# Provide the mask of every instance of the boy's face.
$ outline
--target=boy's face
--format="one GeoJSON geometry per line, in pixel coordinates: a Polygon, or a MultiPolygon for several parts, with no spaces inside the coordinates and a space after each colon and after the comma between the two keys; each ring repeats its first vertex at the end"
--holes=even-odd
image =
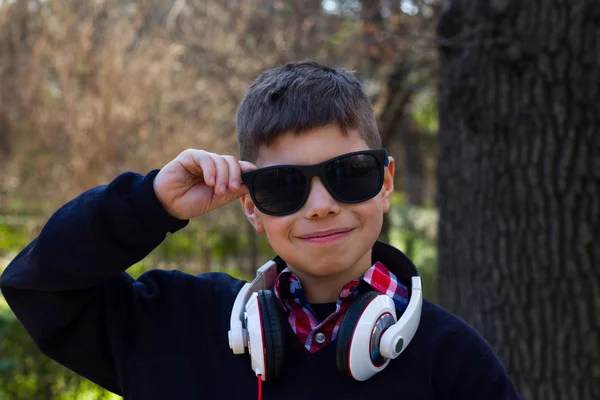
{"type": "MultiPolygon", "coordinates": [[[[318,177],[312,177],[309,195],[302,208],[292,214],[280,216],[268,215],[260,212],[254,204],[249,194],[241,198],[243,210],[258,233],[265,233],[274,251],[286,261],[291,269],[302,281],[318,278],[332,278],[343,283],[361,276],[371,263],[371,249],[381,230],[383,219],[383,214],[389,210],[393,189],[394,160],[389,156],[389,165],[384,168],[384,178],[382,190],[374,197],[361,203],[342,203],[333,198],[318,177]],[[342,233],[316,238],[309,237],[320,232],[342,229],[342,233]]],[[[347,136],[343,136],[339,127],[331,125],[314,129],[295,136],[291,133],[284,134],[268,147],[263,146],[260,150],[255,164],[258,168],[282,164],[308,165],[316,164],[346,153],[369,149],[365,141],[352,129],[347,136]]]]}

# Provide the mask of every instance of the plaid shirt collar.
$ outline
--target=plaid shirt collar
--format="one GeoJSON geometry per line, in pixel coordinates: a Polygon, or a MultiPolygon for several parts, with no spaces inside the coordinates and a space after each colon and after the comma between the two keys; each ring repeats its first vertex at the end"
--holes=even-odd
{"type": "Polygon", "coordinates": [[[400,283],[396,276],[387,269],[379,260],[367,270],[363,276],[356,280],[348,282],[342,289],[336,304],[336,310],[321,322],[316,314],[312,309],[306,297],[299,279],[287,267],[278,275],[274,289],[276,295],[284,311],[288,313],[288,321],[299,340],[303,343],[306,349],[313,353],[323,348],[335,339],[345,313],[356,297],[368,290],[374,290],[392,297],[397,308],[401,313],[406,309],[409,296],[407,287],[400,283]]]}

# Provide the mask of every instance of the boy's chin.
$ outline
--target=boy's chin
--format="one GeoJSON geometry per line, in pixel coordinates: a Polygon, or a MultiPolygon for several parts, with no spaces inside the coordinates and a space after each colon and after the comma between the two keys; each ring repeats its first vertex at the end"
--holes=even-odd
{"type": "Polygon", "coordinates": [[[356,260],[350,260],[343,258],[329,261],[321,259],[315,260],[305,260],[304,262],[298,263],[296,267],[289,266],[290,268],[296,275],[301,276],[303,275],[308,277],[321,279],[324,278],[345,277],[350,280],[359,277],[370,265],[360,265],[363,257],[361,257],[356,260]]]}

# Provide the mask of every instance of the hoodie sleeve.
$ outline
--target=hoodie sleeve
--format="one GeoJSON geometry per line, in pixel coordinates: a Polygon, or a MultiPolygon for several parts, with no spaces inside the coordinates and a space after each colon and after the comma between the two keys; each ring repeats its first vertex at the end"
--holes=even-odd
{"type": "Polygon", "coordinates": [[[118,358],[125,356],[129,342],[135,339],[135,309],[147,310],[164,303],[161,298],[167,296],[175,273],[161,270],[150,271],[135,280],[124,271],[132,265],[141,260],[160,244],[167,235],[185,227],[188,222],[173,218],[164,210],[154,193],[152,182],[158,171],[154,170],[145,176],[130,172],[120,175],[109,184],[88,190],[58,209],[47,222],[37,238],[21,251],[7,267],[0,278],[0,289],[10,307],[41,350],[52,358],[83,376],[120,395],[118,358]]]}

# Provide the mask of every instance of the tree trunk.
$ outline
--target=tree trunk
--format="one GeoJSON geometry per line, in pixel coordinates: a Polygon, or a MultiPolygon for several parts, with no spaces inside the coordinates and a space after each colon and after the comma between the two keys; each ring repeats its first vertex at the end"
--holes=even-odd
{"type": "Polygon", "coordinates": [[[423,157],[419,139],[419,133],[412,122],[409,107],[413,99],[414,91],[410,86],[409,79],[410,68],[407,63],[396,62],[392,71],[386,78],[386,101],[378,121],[383,147],[389,148],[395,140],[399,140],[399,146],[402,152],[402,165],[397,165],[397,172],[402,173],[397,175],[397,180],[402,180],[402,187],[407,195],[407,202],[411,205],[422,205],[424,200],[423,171],[423,157]]]}
{"type": "Polygon", "coordinates": [[[524,398],[530,400],[600,400],[600,125],[600,3],[596,0],[455,0],[449,2],[439,22],[441,69],[440,98],[440,154],[438,176],[438,190],[440,213],[439,236],[439,297],[442,305],[466,320],[484,335],[499,354],[524,398]]]}
{"type": "Polygon", "coordinates": [[[384,29],[384,23],[381,12],[381,0],[360,0],[360,8],[362,40],[358,49],[362,57],[360,57],[362,74],[370,77],[375,76],[382,66],[384,59],[384,55],[382,47],[382,32],[384,29]]]}

